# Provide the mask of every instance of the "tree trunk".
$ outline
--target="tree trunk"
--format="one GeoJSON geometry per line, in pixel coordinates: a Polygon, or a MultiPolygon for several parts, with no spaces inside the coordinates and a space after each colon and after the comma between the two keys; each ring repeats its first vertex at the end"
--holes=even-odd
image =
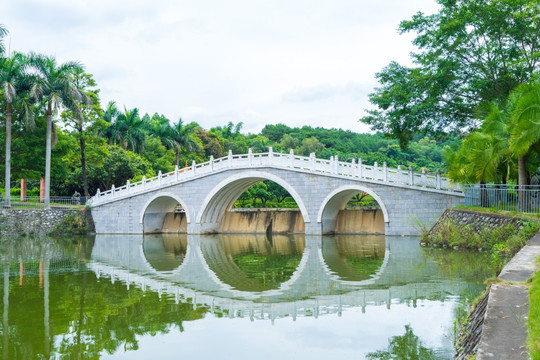
{"type": "Polygon", "coordinates": [[[88,189],[87,176],[86,162],[85,155],[85,144],[84,137],[82,133],[82,129],[80,129],[80,140],[81,160],[81,164],[83,180],[83,184],[84,196],[88,199],[90,196],[88,189]]]}
{"type": "Polygon", "coordinates": [[[11,207],[10,196],[11,167],[11,140],[12,124],[11,103],[7,102],[6,123],[6,135],[5,139],[6,143],[5,164],[5,198],[4,207],[9,208],[11,207]]]}
{"type": "Polygon", "coordinates": [[[44,208],[44,209],[49,211],[50,207],[50,181],[51,159],[51,150],[52,144],[51,146],[52,124],[52,105],[50,101],[47,106],[47,117],[46,140],[46,151],[45,182],[44,208]]]}

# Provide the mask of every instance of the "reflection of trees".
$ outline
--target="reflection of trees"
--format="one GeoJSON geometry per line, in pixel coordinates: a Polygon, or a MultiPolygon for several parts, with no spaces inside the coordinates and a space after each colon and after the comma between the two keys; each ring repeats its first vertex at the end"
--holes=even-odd
{"type": "Polygon", "coordinates": [[[253,279],[261,285],[263,289],[276,289],[284,282],[290,279],[292,275],[296,270],[301,260],[301,255],[279,255],[275,254],[271,255],[247,254],[232,255],[234,263],[250,278],[253,279]]]}
{"type": "Polygon", "coordinates": [[[463,250],[465,251],[457,251],[452,249],[426,248],[423,251],[424,256],[435,262],[440,271],[445,277],[452,278],[459,278],[467,281],[480,282],[495,275],[495,267],[488,252],[482,252],[463,250]]]}
{"type": "Polygon", "coordinates": [[[405,334],[401,336],[395,336],[389,339],[389,344],[387,350],[380,350],[372,353],[368,353],[366,357],[370,360],[427,360],[436,359],[435,353],[431,350],[423,346],[421,341],[419,339],[413,332],[410,325],[405,325],[405,334]]]}
{"type": "MultiPolygon", "coordinates": [[[[69,242],[64,249],[65,260],[57,258],[51,264],[47,282],[40,286],[40,273],[32,271],[27,272],[24,284],[19,286],[18,278],[18,263],[33,262],[37,252],[27,259],[19,251],[15,252],[17,256],[11,256],[11,265],[7,259],[6,252],[2,251],[4,272],[11,272],[11,286],[4,285],[0,290],[0,298],[4,299],[4,315],[2,331],[4,339],[0,353],[9,354],[10,360],[48,357],[47,352],[52,357],[75,359],[98,358],[103,351],[114,353],[120,346],[127,350],[138,348],[137,335],[166,333],[175,328],[183,332],[183,322],[202,318],[207,309],[201,308],[194,310],[192,304],[174,304],[165,294],[161,300],[157,293],[143,291],[135,286],[128,289],[124,283],[100,280],[92,273],[85,270],[84,260],[78,250],[82,244],[69,242]],[[4,293],[9,288],[9,297],[4,293]],[[48,296],[44,293],[48,287],[48,296]]],[[[15,251],[21,246],[16,244],[15,251]]]]}

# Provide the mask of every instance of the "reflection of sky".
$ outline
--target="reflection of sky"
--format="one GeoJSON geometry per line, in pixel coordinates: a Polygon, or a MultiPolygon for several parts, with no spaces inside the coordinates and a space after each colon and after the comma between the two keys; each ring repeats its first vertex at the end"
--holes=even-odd
{"type": "Polygon", "coordinates": [[[453,350],[451,336],[455,303],[423,300],[418,300],[417,309],[403,304],[392,304],[390,311],[385,305],[366,307],[366,313],[362,313],[360,308],[345,308],[341,318],[334,314],[321,316],[316,319],[312,317],[298,317],[295,323],[291,318],[277,319],[273,325],[270,321],[257,320],[253,322],[246,318],[217,318],[211,315],[201,320],[184,323],[184,332],[180,333],[178,329],[171,329],[170,334],[138,337],[139,347],[138,352],[124,352],[121,346],[114,355],[103,354],[103,359],[176,359],[180,358],[203,359],[336,359],[361,359],[369,352],[386,349],[391,336],[402,336],[405,332],[405,325],[410,324],[414,334],[418,336],[423,345],[440,353],[442,349],[447,357],[451,359],[453,350]]]}

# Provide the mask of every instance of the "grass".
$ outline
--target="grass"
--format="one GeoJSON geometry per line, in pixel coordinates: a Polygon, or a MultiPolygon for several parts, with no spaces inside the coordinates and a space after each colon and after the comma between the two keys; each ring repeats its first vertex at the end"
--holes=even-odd
{"type": "MultiPolygon", "coordinates": [[[[475,249],[487,251],[490,255],[498,273],[508,261],[537,233],[540,228],[538,219],[534,220],[523,220],[520,215],[520,220],[513,224],[508,224],[497,227],[481,226],[477,224],[471,224],[465,225],[461,224],[451,217],[439,223],[434,233],[430,234],[426,228],[422,228],[422,233],[421,242],[427,245],[447,247],[475,249]]],[[[497,214],[502,215],[499,211],[497,214]]]]}
{"type": "MultiPolygon", "coordinates": [[[[528,319],[528,346],[531,359],[536,360],[540,360],[540,271],[537,271],[533,277],[531,286],[529,292],[529,297],[530,305],[528,319]]],[[[540,267],[540,256],[537,260],[537,263],[540,267]]]]}
{"type": "Polygon", "coordinates": [[[460,210],[466,210],[485,213],[494,214],[510,217],[516,217],[521,219],[540,220],[540,213],[527,213],[515,211],[503,210],[494,207],[490,207],[468,206],[461,205],[454,208],[460,210]]]}

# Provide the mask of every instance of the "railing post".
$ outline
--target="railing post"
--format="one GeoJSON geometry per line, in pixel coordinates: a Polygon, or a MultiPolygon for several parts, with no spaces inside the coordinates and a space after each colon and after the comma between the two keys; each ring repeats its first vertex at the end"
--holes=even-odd
{"type": "Polygon", "coordinates": [[[388,170],[386,161],[384,162],[383,163],[383,178],[384,182],[388,182],[388,170]]]}
{"type": "Polygon", "coordinates": [[[160,169],[158,172],[158,185],[161,186],[162,184],[162,173],[160,169]]]}
{"type": "Polygon", "coordinates": [[[98,200],[99,200],[99,199],[101,195],[100,189],[98,188],[96,192],[96,196],[98,200]]]}
{"type": "Polygon", "coordinates": [[[409,185],[414,185],[414,176],[412,166],[411,164],[409,167],[409,185]]]}
{"type": "Polygon", "coordinates": [[[126,186],[127,194],[130,194],[130,180],[128,179],[126,183],[126,186]]]}
{"type": "Polygon", "coordinates": [[[358,161],[359,173],[359,177],[362,178],[363,178],[363,165],[362,160],[360,157],[358,161]]]}
{"type": "Polygon", "coordinates": [[[294,168],[294,153],[293,149],[290,149],[289,157],[290,161],[290,167],[293,168],[294,168]]]}
{"type": "Polygon", "coordinates": [[[113,184],[111,188],[111,198],[114,199],[115,191],[115,185],[113,184]]]}
{"type": "Polygon", "coordinates": [[[194,159],[192,162],[192,175],[195,176],[196,161],[194,159]]]}
{"type": "Polygon", "coordinates": [[[352,176],[356,177],[357,168],[356,165],[356,159],[353,158],[352,160],[351,171],[349,175],[352,176]]]}
{"type": "Polygon", "coordinates": [[[310,153],[310,163],[311,171],[313,172],[315,171],[316,163],[316,157],[315,152],[311,152],[313,153],[310,153]]]}
{"type": "Polygon", "coordinates": [[[229,150],[228,153],[228,161],[229,167],[232,167],[232,163],[233,159],[232,154],[232,150],[229,150]]]}
{"type": "Polygon", "coordinates": [[[339,170],[339,159],[337,155],[334,158],[334,174],[338,174],[339,170]]]}
{"type": "Polygon", "coordinates": [[[248,151],[248,163],[250,167],[252,166],[253,162],[253,155],[252,148],[249,148],[248,151]]]}
{"type": "Polygon", "coordinates": [[[214,167],[214,159],[213,155],[210,155],[210,159],[209,161],[211,173],[213,171],[214,167]]]}
{"type": "Polygon", "coordinates": [[[175,181],[178,181],[179,177],[179,170],[178,165],[175,165],[175,181]]]}
{"type": "Polygon", "coordinates": [[[273,147],[269,146],[271,147],[268,147],[268,152],[269,164],[273,163],[272,162],[273,152],[273,147]]]}
{"type": "Polygon", "coordinates": [[[143,175],[142,180],[142,185],[144,191],[146,188],[146,179],[145,175],[143,175]]]}
{"type": "Polygon", "coordinates": [[[439,168],[436,173],[436,189],[440,190],[441,188],[441,172],[439,168]]]}
{"type": "MultiPolygon", "coordinates": [[[[426,178],[426,172],[425,168],[422,168],[422,180],[425,180],[426,178]]],[[[425,182],[424,182],[422,186],[422,187],[426,187],[425,182]]]]}

